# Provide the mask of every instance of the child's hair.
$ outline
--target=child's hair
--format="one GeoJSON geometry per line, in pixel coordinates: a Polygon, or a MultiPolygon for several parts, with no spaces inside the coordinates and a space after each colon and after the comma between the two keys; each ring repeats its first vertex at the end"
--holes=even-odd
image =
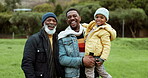
{"type": "Polygon", "coordinates": [[[105,8],[101,8],[97,9],[94,15],[94,19],[95,19],[97,14],[101,14],[105,16],[107,21],[109,20],[109,11],[105,8]]]}

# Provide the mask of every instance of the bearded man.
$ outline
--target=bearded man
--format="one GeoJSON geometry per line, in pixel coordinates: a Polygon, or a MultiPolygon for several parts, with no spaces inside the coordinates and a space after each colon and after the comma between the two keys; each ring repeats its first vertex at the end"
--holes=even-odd
{"type": "Polygon", "coordinates": [[[29,38],[26,42],[24,49],[24,53],[22,61],[22,67],[21,65],[23,72],[24,70],[25,76],[27,78],[58,78],[64,76],[62,73],[63,72],[60,65],[58,58],[59,55],[58,50],[59,50],[58,45],[58,38],[56,33],[56,29],[58,22],[57,18],[55,14],[51,12],[48,12],[42,16],[42,26],[43,26],[39,32],[29,37],[29,38]]]}

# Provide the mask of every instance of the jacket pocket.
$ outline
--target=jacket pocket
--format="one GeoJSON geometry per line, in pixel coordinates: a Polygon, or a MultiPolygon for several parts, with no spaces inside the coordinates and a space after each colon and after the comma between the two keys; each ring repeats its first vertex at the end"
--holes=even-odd
{"type": "Polygon", "coordinates": [[[80,55],[76,52],[79,52],[77,38],[74,36],[70,36],[72,37],[67,37],[62,39],[64,47],[65,47],[66,52],[67,56],[76,56],[80,55]]]}
{"type": "Polygon", "coordinates": [[[64,41],[63,44],[68,46],[72,44],[72,40],[66,40],[68,41],[64,41]]]}
{"type": "Polygon", "coordinates": [[[44,78],[44,76],[43,72],[35,72],[35,74],[36,78],[44,78]]]}
{"type": "Polygon", "coordinates": [[[38,48],[36,54],[36,61],[38,62],[42,62],[40,63],[46,62],[46,51],[45,53],[44,49],[40,48],[38,48]]]}
{"type": "Polygon", "coordinates": [[[72,44],[73,44],[72,40],[68,40],[70,41],[65,41],[63,42],[66,52],[68,56],[72,56],[73,54],[72,53],[74,52],[74,48],[72,44]]]}

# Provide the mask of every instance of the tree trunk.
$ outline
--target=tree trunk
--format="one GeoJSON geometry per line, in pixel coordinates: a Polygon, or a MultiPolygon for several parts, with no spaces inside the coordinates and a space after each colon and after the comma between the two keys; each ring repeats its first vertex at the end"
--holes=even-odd
{"type": "Polygon", "coordinates": [[[132,34],[132,37],[135,38],[136,38],[135,33],[136,33],[136,29],[134,32],[134,28],[132,31],[132,26],[129,27],[132,34]]]}

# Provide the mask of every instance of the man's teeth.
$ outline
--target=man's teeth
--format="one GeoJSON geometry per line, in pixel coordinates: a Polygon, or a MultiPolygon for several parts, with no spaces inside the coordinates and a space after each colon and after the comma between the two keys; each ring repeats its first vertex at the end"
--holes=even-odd
{"type": "Polygon", "coordinates": [[[99,23],[101,22],[96,22],[99,23]]]}
{"type": "Polygon", "coordinates": [[[77,23],[74,21],[70,22],[73,23],[77,23]]]}

